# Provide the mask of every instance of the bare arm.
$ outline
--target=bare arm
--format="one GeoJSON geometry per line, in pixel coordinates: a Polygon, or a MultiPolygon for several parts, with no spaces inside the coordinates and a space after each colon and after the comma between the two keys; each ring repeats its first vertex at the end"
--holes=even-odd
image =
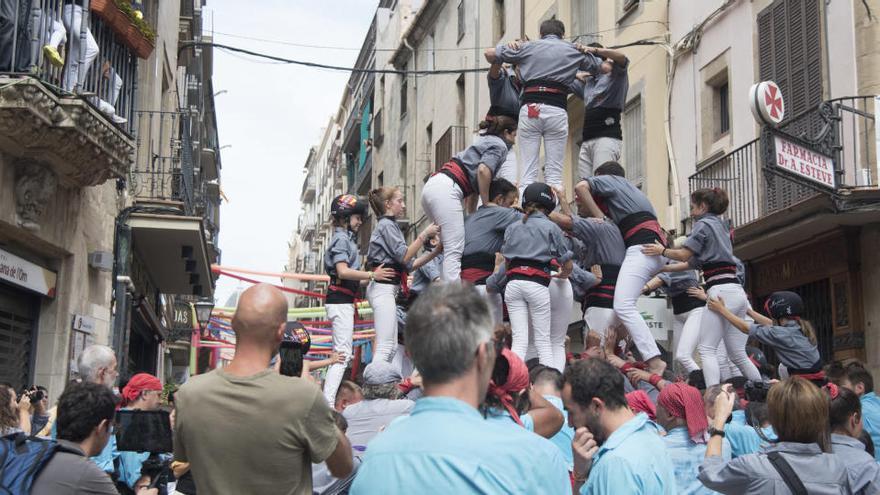
{"type": "Polygon", "coordinates": [[[664,284],[663,280],[656,276],[655,276],[644,285],[642,292],[643,294],[647,294],[656,290],[663,286],[664,284]]]}
{"type": "Polygon", "coordinates": [[[534,422],[534,429],[535,433],[546,438],[550,438],[560,431],[563,424],[564,418],[560,411],[542,396],[534,390],[529,390],[529,398],[531,405],[528,413],[532,418],[534,422]]]}
{"type": "Polygon", "coordinates": [[[627,57],[621,52],[616,50],[610,49],[600,48],[596,48],[594,54],[604,59],[606,58],[610,59],[617,65],[622,67],[626,65],[627,61],[627,57]]]}
{"type": "Polygon", "coordinates": [[[417,270],[432,260],[442,252],[439,248],[423,255],[414,261],[412,268],[413,272],[417,270]]]}
{"type": "Polygon", "coordinates": [[[573,221],[572,217],[567,214],[563,213],[555,212],[551,212],[548,218],[555,223],[562,229],[567,231],[571,231],[573,225],[573,221]]]}
{"type": "Polygon", "coordinates": [[[487,165],[481,163],[478,167],[477,175],[479,196],[483,204],[489,204],[489,191],[492,178],[492,172],[487,165]]]}
{"type": "Polygon", "coordinates": [[[773,325],[773,320],[755,311],[750,307],[747,312],[748,314],[758,325],[771,326],[773,325]]]}
{"type": "MultiPolygon", "coordinates": [[[[723,386],[723,390],[716,398],[714,405],[714,417],[712,426],[716,429],[723,431],[726,424],[726,420],[732,411],[736,393],[732,391],[732,386],[728,384],[723,386]]],[[[708,442],[706,453],[706,457],[718,456],[722,456],[722,449],[723,437],[719,435],[712,435],[708,442]]]]}
{"type": "MultiPolygon", "coordinates": [[[[489,70],[489,77],[492,79],[497,79],[501,76],[502,64],[497,62],[493,63],[490,61],[491,64],[489,70]]],[[[485,55],[488,61],[488,49],[485,55]]],[[[489,49],[492,50],[494,55],[494,48],[489,49]]]]}
{"type": "Polygon", "coordinates": [[[664,272],[679,272],[688,270],[693,268],[686,262],[679,262],[677,263],[673,263],[665,265],[661,271],[664,272]]]}
{"type": "Polygon", "coordinates": [[[651,256],[661,256],[678,261],[685,262],[689,261],[693,255],[693,251],[687,248],[667,248],[658,242],[651,244],[643,245],[642,253],[651,256]]]}
{"type": "MultiPolygon", "coordinates": [[[[427,237],[436,234],[437,230],[437,226],[435,224],[431,224],[418,235],[415,241],[408,246],[403,259],[403,263],[406,264],[415,257],[426,241],[427,237]]],[[[414,266],[413,270],[419,268],[414,266]]]]}
{"type": "Polygon", "coordinates": [[[367,271],[357,270],[349,268],[348,262],[339,262],[335,265],[337,276],[341,279],[362,281],[375,279],[379,281],[386,281],[391,279],[394,275],[394,271],[381,265],[371,272],[367,271]]]}
{"type": "Polygon", "coordinates": [[[590,189],[589,182],[585,181],[580,181],[575,187],[575,192],[577,196],[584,204],[586,206],[590,216],[597,218],[603,218],[604,214],[598,206],[592,196],[590,189]]]}
{"type": "Polygon", "coordinates": [[[325,461],[329,471],[335,478],[345,478],[353,471],[353,463],[350,443],[345,435],[337,429],[337,444],[335,449],[331,455],[325,461]]]}
{"type": "MultiPolygon", "coordinates": [[[[498,63],[499,70],[500,72],[500,60],[499,62],[496,55],[496,51],[495,47],[493,47],[488,49],[484,52],[484,56],[489,63],[494,65],[498,63]]],[[[498,78],[497,74],[492,78],[498,78]]]]}

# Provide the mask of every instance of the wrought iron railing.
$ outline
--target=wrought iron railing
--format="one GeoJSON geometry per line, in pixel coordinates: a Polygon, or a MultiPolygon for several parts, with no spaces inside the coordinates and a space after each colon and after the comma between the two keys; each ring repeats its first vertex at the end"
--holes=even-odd
{"type": "Polygon", "coordinates": [[[129,191],[138,200],[154,200],[173,201],[182,203],[184,214],[193,215],[197,206],[194,186],[195,176],[193,164],[191,129],[191,118],[183,112],[139,111],[136,119],[137,143],[135,164],[129,177],[129,191]]]}
{"type": "MultiPolygon", "coordinates": [[[[837,188],[878,187],[876,138],[875,99],[872,95],[832,99],[807,112],[789,119],[780,126],[780,130],[807,143],[817,151],[834,159],[837,188]]],[[[822,190],[791,178],[785,174],[764,165],[770,158],[765,154],[773,152],[766,142],[773,136],[766,131],[767,139],[758,138],[700,167],[697,172],[689,177],[689,190],[711,187],[721,187],[728,191],[731,198],[728,216],[734,226],[746,224],[774,211],[785,208],[818,194],[822,194],[822,190]]]]}
{"type": "Polygon", "coordinates": [[[136,93],[137,57],[131,49],[125,45],[102,19],[90,12],[90,0],[83,0],[80,5],[62,0],[38,0],[28,1],[12,0],[3,4],[0,14],[11,25],[10,39],[0,39],[0,74],[19,75],[30,75],[38,78],[62,93],[79,94],[107,116],[110,121],[129,133],[133,131],[133,111],[136,93]]]}

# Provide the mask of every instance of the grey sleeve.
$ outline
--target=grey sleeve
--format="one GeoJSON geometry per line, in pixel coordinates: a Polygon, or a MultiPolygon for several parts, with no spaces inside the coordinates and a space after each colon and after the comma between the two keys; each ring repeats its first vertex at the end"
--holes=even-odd
{"type": "Polygon", "coordinates": [[[400,229],[386,222],[378,227],[389,253],[396,262],[402,264],[408,247],[400,229]]]}
{"type": "Polygon", "coordinates": [[[440,277],[440,263],[437,262],[437,257],[430,261],[432,262],[427,263],[419,269],[429,281],[433,281],[440,277]]]}
{"type": "Polygon", "coordinates": [[[579,239],[586,244],[587,243],[592,243],[597,235],[597,224],[588,219],[573,215],[572,216],[572,233],[579,239]]]}
{"type": "Polygon", "coordinates": [[[612,63],[612,73],[617,76],[626,74],[630,61],[626,57],[624,65],[619,65],[616,63],[612,63]]]}
{"type": "Polygon", "coordinates": [[[699,221],[695,223],[693,231],[683,244],[683,246],[697,255],[701,254],[706,245],[708,237],[710,234],[710,228],[702,222],[699,221]]]}
{"type": "MultiPolygon", "coordinates": [[[[750,484],[755,473],[754,469],[761,473],[761,466],[757,464],[756,454],[750,454],[728,461],[723,460],[721,456],[707,456],[700,465],[698,478],[706,488],[724,493],[745,493],[750,484]]],[[[753,491],[752,493],[765,493],[761,491],[753,491]]],[[[764,488],[773,488],[770,486],[764,488]]]]}
{"type": "Polygon", "coordinates": [[[662,272],[657,274],[657,276],[667,287],[671,286],[672,280],[671,282],[671,277],[670,273],[666,272],[662,272]]]}
{"type": "Polygon", "coordinates": [[[570,246],[560,228],[554,225],[552,236],[555,246],[554,250],[556,251],[557,261],[562,265],[573,258],[574,254],[570,247],[570,246]]]}
{"type": "Polygon", "coordinates": [[[580,267],[578,264],[574,264],[573,270],[571,276],[569,277],[573,287],[577,286],[577,289],[573,289],[574,292],[582,294],[599,283],[600,281],[593,273],[580,267]]]}
{"type": "Polygon", "coordinates": [[[778,337],[782,337],[776,333],[773,326],[761,325],[754,323],[752,323],[749,329],[749,335],[764,344],[772,346],[777,346],[783,342],[783,339],[778,337]]]}
{"type": "Polygon", "coordinates": [[[480,163],[484,164],[491,170],[493,178],[497,171],[506,159],[508,150],[497,145],[490,145],[481,153],[480,163]]]}
{"type": "Polygon", "coordinates": [[[613,185],[609,176],[593,176],[586,179],[590,187],[591,192],[599,196],[607,196],[616,189],[613,185]]]}
{"type": "Polygon", "coordinates": [[[497,62],[508,63],[519,63],[527,54],[527,49],[528,43],[524,43],[518,50],[511,49],[507,45],[502,43],[496,46],[495,51],[497,62]]]}
{"type": "Polygon", "coordinates": [[[581,81],[576,78],[569,84],[569,88],[573,95],[583,100],[584,94],[585,84],[581,81]]]}
{"type": "Polygon", "coordinates": [[[328,249],[330,256],[331,265],[335,268],[336,264],[340,262],[348,263],[349,259],[349,254],[347,248],[347,244],[339,237],[334,237],[328,249]]]}
{"type": "Polygon", "coordinates": [[[602,59],[592,54],[584,54],[584,58],[579,67],[581,70],[589,72],[595,75],[601,68],[602,59]]]}
{"type": "Polygon", "coordinates": [[[498,294],[502,294],[506,285],[507,281],[506,276],[506,270],[503,264],[500,269],[488,277],[486,281],[486,286],[487,290],[498,294]]]}

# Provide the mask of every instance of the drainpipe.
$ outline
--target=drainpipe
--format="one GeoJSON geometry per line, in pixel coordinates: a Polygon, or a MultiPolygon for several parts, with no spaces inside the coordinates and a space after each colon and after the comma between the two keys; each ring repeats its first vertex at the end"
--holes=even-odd
{"type": "MultiPolygon", "coordinates": [[[[419,100],[418,95],[418,80],[416,75],[412,75],[412,84],[414,96],[412,107],[412,118],[410,122],[411,136],[410,143],[407,147],[407,161],[412,156],[415,165],[418,147],[417,143],[419,130],[418,117],[419,100]]],[[[406,178],[406,186],[413,192],[405,191],[407,197],[413,202],[413,208],[418,204],[415,200],[416,181],[416,166],[410,167],[404,163],[406,178]],[[410,181],[410,170],[414,171],[410,181]]],[[[406,36],[403,36],[403,43],[412,55],[413,63],[413,71],[417,71],[418,67],[417,52],[410,44],[406,36]]],[[[416,228],[416,223],[411,221],[409,229],[411,231],[416,228]]]]}

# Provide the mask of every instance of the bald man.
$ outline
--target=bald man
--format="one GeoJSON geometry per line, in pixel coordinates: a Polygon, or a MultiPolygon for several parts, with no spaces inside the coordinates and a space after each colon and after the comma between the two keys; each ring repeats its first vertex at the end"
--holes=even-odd
{"type": "Polygon", "coordinates": [[[257,284],[242,293],[232,324],[236,337],[235,355],[228,367],[190,378],[175,396],[176,407],[175,460],[190,463],[198,493],[225,494],[254,493],[288,495],[312,493],[311,464],[325,462],[334,478],[346,478],[352,471],[351,447],[347,439],[337,428],[331,411],[319,388],[309,381],[280,375],[269,368],[270,360],[278,351],[287,319],[287,301],[279,290],[267,284],[257,284]]]}

